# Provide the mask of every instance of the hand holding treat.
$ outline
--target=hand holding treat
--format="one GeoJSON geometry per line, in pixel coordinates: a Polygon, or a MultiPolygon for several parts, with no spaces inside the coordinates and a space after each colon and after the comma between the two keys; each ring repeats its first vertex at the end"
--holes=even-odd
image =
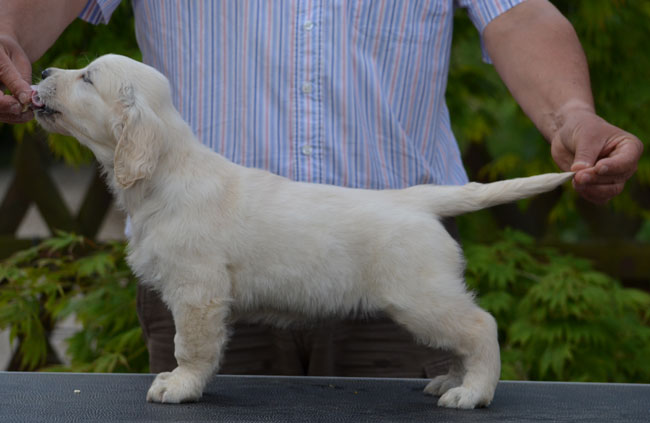
{"type": "Polygon", "coordinates": [[[2,92],[0,95],[0,122],[11,123],[21,123],[29,121],[33,118],[33,113],[28,107],[31,102],[32,92],[29,82],[31,78],[31,65],[27,56],[16,40],[6,35],[0,35],[0,85],[2,92]],[[5,93],[6,89],[10,93],[5,93]]]}

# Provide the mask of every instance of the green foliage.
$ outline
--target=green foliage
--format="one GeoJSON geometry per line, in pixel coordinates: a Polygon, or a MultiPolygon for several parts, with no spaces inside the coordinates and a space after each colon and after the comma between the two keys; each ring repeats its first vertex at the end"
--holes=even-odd
{"type": "Polygon", "coordinates": [[[507,379],[618,382],[650,382],[650,305],[650,294],[632,289],[625,289],[615,280],[605,274],[594,271],[586,260],[563,255],[552,249],[541,248],[528,236],[516,231],[504,231],[502,239],[492,245],[470,244],[464,248],[468,262],[466,276],[468,285],[477,292],[480,305],[493,314],[498,321],[502,358],[502,378],[507,379]]]}
{"type": "Polygon", "coordinates": [[[125,244],[120,242],[98,245],[80,236],[59,232],[57,236],[44,241],[39,245],[16,254],[0,264],[0,328],[10,328],[11,341],[20,340],[19,351],[22,358],[21,367],[28,370],[43,369],[47,356],[47,337],[54,323],[72,315],[84,327],[67,340],[68,353],[72,361],[70,366],[50,367],[46,370],[60,370],[86,372],[143,372],[148,368],[148,357],[136,314],[135,293],[137,282],[131,273],[125,260],[125,244]],[[49,328],[45,322],[50,322],[49,328]]]}

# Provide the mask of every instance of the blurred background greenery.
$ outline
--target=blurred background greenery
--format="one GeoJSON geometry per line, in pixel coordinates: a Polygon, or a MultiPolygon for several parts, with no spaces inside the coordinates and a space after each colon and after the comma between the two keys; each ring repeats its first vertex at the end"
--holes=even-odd
{"type": "MultiPolygon", "coordinates": [[[[467,170],[472,180],[490,180],[553,171],[557,169],[550,156],[548,145],[531,122],[520,110],[492,67],[481,62],[476,31],[465,18],[455,20],[454,48],[447,95],[454,129],[463,152],[467,170]]],[[[634,134],[647,144],[650,137],[650,120],[645,117],[650,106],[649,56],[641,53],[650,35],[650,27],[644,23],[650,16],[650,2],[627,0],[555,0],[555,4],[574,25],[589,61],[592,85],[597,112],[608,121],[634,134]]],[[[512,207],[501,208],[495,217],[507,217],[509,223],[538,236],[547,235],[566,241],[627,237],[646,242],[650,241],[650,158],[646,153],[642,158],[636,175],[627,186],[625,192],[616,198],[605,208],[594,207],[577,198],[571,190],[566,190],[556,202],[548,196],[527,208],[528,218],[516,217],[512,207]],[[541,211],[549,220],[537,220],[532,216],[541,211]]],[[[485,212],[464,219],[464,236],[491,238],[490,228],[494,227],[493,213],[485,212]]],[[[505,219],[496,222],[503,226],[505,219]]]]}
{"type": "MultiPolygon", "coordinates": [[[[596,207],[578,198],[569,186],[527,201],[462,216],[458,221],[468,263],[467,282],[478,294],[481,304],[498,318],[503,356],[503,377],[513,379],[650,382],[650,295],[650,262],[650,159],[646,153],[624,193],[604,207],[596,207]]],[[[13,342],[18,348],[9,368],[87,371],[147,371],[146,354],[135,315],[134,280],[124,261],[124,243],[99,244],[84,236],[60,233],[37,246],[27,249],[0,263],[0,327],[10,328],[13,342]],[[72,314],[84,325],[67,343],[71,364],[62,367],[47,338],[58,322],[72,314]]],[[[556,171],[547,143],[517,106],[491,65],[482,63],[479,36],[462,9],[456,13],[454,39],[447,96],[454,131],[458,139],[470,179],[482,182],[556,171]]],[[[650,2],[642,0],[554,0],[555,4],[575,26],[588,58],[597,110],[602,117],[638,136],[647,145],[650,135],[650,120],[645,116],[650,108],[650,55],[642,53],[650,37],[650,2]]],[[[53,47],[34,66],[35,75],[48,66],[76,68],[105,53],[120,53],[139,59],[129,1],[122,3],[107,26],[94,27],[78,20],[70,26],[53,47]]],[[[11,166],[17,147],[28,137],[48,140],[51,162],[62,161],[72,166],[92,162],[92,155],[71,138],[40,133],[33,122],[25,125],[0,125],[0,166],[11,166]]]]}

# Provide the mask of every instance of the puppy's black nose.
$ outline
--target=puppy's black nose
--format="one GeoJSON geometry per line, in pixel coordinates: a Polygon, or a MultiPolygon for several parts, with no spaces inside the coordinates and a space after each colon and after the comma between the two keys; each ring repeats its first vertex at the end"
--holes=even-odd
{"type": "Polygon", "coordinates": [[[41,74],[42,79],[46,79],[51,74],[51,70],[52,69],[48,68],[44,70],[43,70],[41,74]]]}

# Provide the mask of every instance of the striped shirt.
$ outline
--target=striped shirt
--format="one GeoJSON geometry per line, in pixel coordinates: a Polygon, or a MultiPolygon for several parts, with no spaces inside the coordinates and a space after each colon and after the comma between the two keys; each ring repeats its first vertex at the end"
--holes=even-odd
{"type": "MultiPolygon", "coordinates": [[[[467,180],[445,101],[454,8],[464,7],[480,33],[492,19],[523,0],[267,0],[187,0],[132,0],[138,41],[144,62],[157,68],[169,78],[176,107],[202,142],[234,162],[249,167],[261,168],[295,180],[372,189],[401,188],[417,184],[464,184],[467,180]]],[[[121,0],[90,0],[80,16],[91,23],[106,23],[121,0]]]]}

